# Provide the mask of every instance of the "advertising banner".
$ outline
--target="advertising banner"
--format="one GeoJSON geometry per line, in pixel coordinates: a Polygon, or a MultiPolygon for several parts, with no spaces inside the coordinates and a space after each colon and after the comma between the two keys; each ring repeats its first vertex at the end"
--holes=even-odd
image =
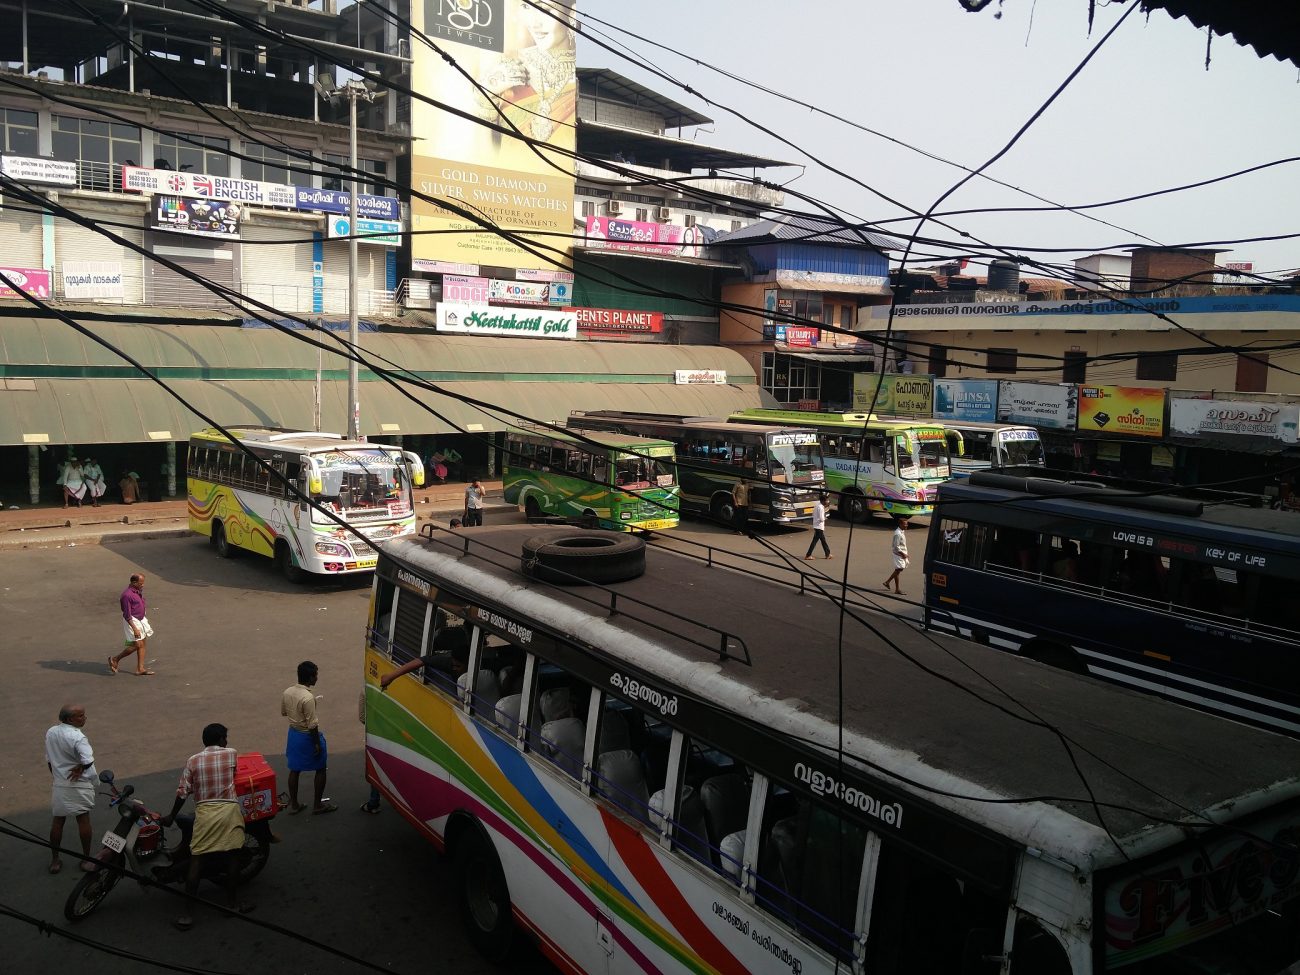
{"type": "Polygon", "coordinates": [[[297,198],[293,186],[195,173],[124,166],[122,170],[122,186],[125,191],[229,201],[275,207],[297,208],[297,198]]]}
{"type": "Polygon", "coordinates": [[[1297,426],[1300,419],[1300,404],[1279,402],[1268,403],[1244,401],[1212,400],[1171,397],[1169,403],[1169,425],[1171,434],[1185,436],[1227,437],[1246,436],[1269,438],[1284,444],[1295,444],[1297,440],[1297,426]]]}
{"type": "Polygon", "coordinates": [[[727,384],[727,375],[725,370],[675,370],[674,375],[675,384],[682,385],[718,385],[727,384]]]}
{"type": "Polygon", "coordinates": [[[540,281],[574,283],[574,273],[569,271],[538,269],[517,269],[516,278],[522,281],[540,281]]]}
{"type": "Polygon", "coordinates": [[[1055,384],[1009,381],[998,382],[997,408],[997,422],[1026,424],[1042,428],[1074,430],[1076,426],[1078,389],[1074,384],[1055,384]]]}
{"type": "Polygon", "coordinates": [[[702,239],[701,233],[694,227],[688,228],[680,225],[643,222],[612,217],[589,215],[586,219],[586,234],[588,246],[606,249],[684,256],[697,256],[702,239]]]}
{"type": "MultiPolygon", "coordinates": [[[[297,210],[317,210],[328,213],[349,214],[350,204],[350,192],[294,186],[294,190],[297,210]]],[[[398,198],[359,193],[357,203],[357,219],[400,221],[400,203],[398,198]]]]}
{"type": "Polygon", "coordinates": [[[412,259],[412,270],[417,272],[474,276],[479,275],[480,267],[476,264],[471,264],[428,260],[412,259]]]}
{"type": "Polygon", "coordinates": [[[873,412],[878,415],[931,416],[934,391],[934,377],[897,374],[886,374],[882,377],[876,373],[859,373],[854,375],[853,412],[873,412]]]}
{"type": "Polygon", "coordinates": [[[494,279],[489,283],[489,299],[494,302],[529,305],[544,305],[549,303],[549,283],[545,282],[515,281],[494,279]]]}
{"type": "Polygon", "coordinates": [[[412,190],[443,202],[444,206],[412,197],[413,256],[417,258],[545,270],[571,253],[573,226],[574,160],[576,111],[576,33],[571,14],[575,0],[554,0],[544,6],[506,0],[425,0],[411,4],[412,35],[422,32],[443,50],[435,51],[426,43],[413,43],[412,88],[469,115],[463,118],[413,98],[410,128],[419,135],[412,159],[412,190]],[[523,238],[528,249],[483,226],[483,222],[523,238]]]}
{"type": "Polygon", "coordinates": [[[36,157],[4,156],[0,161],[0,171],[6,176],[19,182],[75,186],[77,182],[77,163],[36,157]]]}
{"type": "Polygon", "coordinates": [[[818,344],[820,337],[820,329],[811,327],[784,325],[777,324],[774,329],[775,341],[784,343],[789,346],[800,347],[813,347],[818,344]]]}
{"type": "MultiPolygon", "coordinates": [[[[401,222],[369,219],[358,217],[357,224],[358,245],[400,246],[401,222]]],[[[332,216],[327,222],[328,234],[329,238],[346,238],[351,236],[350,221],[347,216],[332,216]]]]}
{"type": "Polygon", "coordinates": [[[74,300],[113,298],[120,299],[124,297],[124,288],[121,262],[63,261],[60,268],[63,298],[74,300]]]}
{"type": "Polygon", "coordinates": [[[962,380],[940,379],[935,382],[934,418],[940,420],[961,420],[979,422],[994,422],[997,418],[998,381],[994,380],[962,380]]]}
{"type": "Polygon", "coordinates": [[[215,200],[160,196],[156,198],[151,225],[153,229],[165,231],[235,240],[239,239],[239,222],[242,208],[238,203],[215,200]]]}
{"type": "Polygon", "coordinates": [[[47,299],[51,297],[51,275],[49,271],[40,269],[0,266],[0,298],[20,298],[25,293],[40,298],[47,299]]]}
{"type": "Polygon", "coordinates": [[[577,318],[577,325],[580,330],[605,332],[642,333],[661,333],[663,322],[663,313],[656,311],[640,311],[599,308],[574,308],[577,318]]]}
{"type": "Polygon", "coordinates": [[[438,331],[530,338],[549,338],[572,339],[577,335],[576,315],[569,311],[536,308],[516,309],[457,303],[442,301],[436,307],[438,331]]]}
{"type": "Polygon", "coordinates": [[[1081,431],[1101,431],[1139,436],[1160,437],[1164,436],[1164,414],[1165,390],[1158,388],[1080,385],[1079,390],[1077,428],[1081,431]]]}
{"type": "Polygon", "coordinates": [[[489,278],[454,275],[444,275],[442,283],[442,293],[444,301],[464,304],[488,304],[489,278]]]}

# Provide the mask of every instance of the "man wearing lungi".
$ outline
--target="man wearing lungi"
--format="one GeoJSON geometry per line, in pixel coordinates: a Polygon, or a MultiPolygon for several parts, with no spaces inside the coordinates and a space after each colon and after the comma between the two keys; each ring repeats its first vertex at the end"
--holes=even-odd
{"type": "Polygon", "coordinates": [[[289,813],[295,816],[307,807],[298,801],[298,789],[300,774],[307,771],[314,771],[312,814],[317,815],[337,811],[338,806],[324,795],[327,776],[328,753],[325,736],[319,730],[316,712],[316,696],[312,689],[318,680],[318,666],[310,661],[303,661],[297,668],[298,682],[285,690],[282,696],[282,713],[289,721],[285,751],[289,773],[288,777],[289,813]]]}
{"type": "Polygon", "coordinates": [[[66,816],[75,816],[81,845],[86,858],[82,863],[83,870],[94,869],[90,859],[91,833],[90,812],[96,801],[95,783],[96,774],[92,749],[82,729],[86,722],[85,709],[80,705],[66,704],[59,711],[59,723],[48,729],[45,739],[47,762],[53,777],[52,794],[52,822],[50,834],[51,858],[49,873],[58,873],[62,867],[60,849],[66,816]]]}

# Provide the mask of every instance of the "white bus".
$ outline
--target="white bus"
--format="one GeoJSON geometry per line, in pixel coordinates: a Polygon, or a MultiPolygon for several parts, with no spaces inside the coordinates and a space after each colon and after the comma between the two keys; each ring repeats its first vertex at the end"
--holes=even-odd
{"type": "Polygon", "coordinates": [[[948,435],[953,479],[966,478],[977,471],[1009,467],[1045,467],[1045,452],[1038,430],[1031,426],[943,419],[939,421],[948,435]]]}
{"type": "Polygon", "coordinates": [[[376,559],[374,541],[414,533],[416,520],[412,488],[423,485],[423,467],[417,455],[394,446],[346,440],[339,434],[295,431],[266,427],[231,428],[239,447],[214,428],[193,434],[186,459],[189,530],[209,537],[218,554],[227,559],[244,550],[273,558],[290,581],[300,581],[306,573],[337,575],[374,570],[376,559]],[[274,477],[247,455],[246,449],[268,463],[279,476],[274,477]],[[286,480],[313,500],[307,504],[285,487],[286,480]],[[342,520],[366,537],[364,542],[334,519],[342,520]]]}
{"type": "Polygon", "coordinates": [[[850,619],[838,647],[839,609],[806,591],[652,545],[636,556],[637,538],[572,529],[505,526],[460,533],[427,531],[381,545],[364,656],[367,776],[411,823],[453,861],[461,911],[472,941],[499,961],[527,935],[565,972],[799,975],[1059,975],[1280,972],[1300,956],[1300,743],[946,637],[935,638],[879,615],[871,619],[911,660],[850,619]],[[542,558],[551,570],[576,561],[589,579],[608,561],[605,586],[549,585],[536,576],[542,558]],[[421,663],[381,691],[380,679],[417,657],[421,663]]]}

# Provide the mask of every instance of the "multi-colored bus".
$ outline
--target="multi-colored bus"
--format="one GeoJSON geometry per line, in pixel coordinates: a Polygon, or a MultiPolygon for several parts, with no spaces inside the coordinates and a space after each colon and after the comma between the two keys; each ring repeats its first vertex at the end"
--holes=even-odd
{"type": "Polygon", "coordinates": [[[377,560],[373,542],[414,532],[416,519],[411,488],[423,485],[423,466],[416,454],[391,445],[348,441],[338,434],[284,430],[270,427],[238,427],[229,431],[239,440],[237,445],[215,428],[193,434],[187,456],[189,530],[207,536],[220,557],[232,558],[240,549],[273,558],[290,581],[299,581],[306,573],[338,575],[373,570],[377,560]],[[286,488],[286,481],[311,498],[310,504],[286,488]],[[250,452],[275,470],[275,477],[251,458],[250,452]],[[339,525],[345,521],[355,532],[339,525]]]}
{"type": "Polygon", "coordinates": [[[953,478],[967,478],[974,472],[998,468],[1021,467],[1045,467],[1045,452],[1038,430],[1032,426],[943,419],[942,425],[948,437],[953,478]]]}
{"type": "Polygon", "coordinates": [[[810,520],[816,492],[822,488],[824,477],[818,433],[812,429],[770,424],[748,428],[713,417],[676,416],[612,411],[574,411],[567,420],[567,427],[611,431],[666,440],[675,445],[683,510],[709,515],[721,523],[732,524],[735,516],[732,491],[741,479],[749,486],[748,518],[755,523],[783,524],[810,520]]]}
{"type": "Polygon", "coordinates": [[[506,437],[506,459],[503,466],[503,493],[506,501],[521,506],[530,519],[545,515],[562,517],[592,527],[624,531],[650,531],[674,528],[679,522],[674,444],[668,441],[600,431],[578,431],[576,436],[539,427],[513,430],[506,437]]]}
{"type": "Polygon", "coordinates": [[[949,449],[942,424],[899,418],[884,418],[862,413],[826,413],[753,408],[730,415],[731,423],[791,423],[817,430],[825,462],[826,486],[836,494],[841,516],[858,521],[874,512],[913,516],[931,514],[938,485],[951,477],[949,449]]]}
{"type": "MultiPolygon", "coordinates": [[[[521,565],[521,554],[549,549],[628,568],[627,552],[576,546],[593,533],[565,527],[499,526],[454,533],[428,530],[381,545],[364,656],[366,776],[453,865],[451,884],[470,938],[491,959],[501,961],[530,936],[564,973],[592,975],[1105,975],[1280,973],[1300,957],[1300,742],[940,636],[879,615],[868,627],[844,618],[833,599],[660,547],[644,551],[644,574],[599,586],[550,585],[521,565]],[[417,672],[391,676],[418,657],[417,672]]],[[[640,540],[610,535],[614,547],[640,540]]]]}

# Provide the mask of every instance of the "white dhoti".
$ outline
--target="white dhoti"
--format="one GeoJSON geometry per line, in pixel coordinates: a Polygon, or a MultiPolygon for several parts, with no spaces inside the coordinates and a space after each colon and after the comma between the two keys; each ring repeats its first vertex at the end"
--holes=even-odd
{"type": "Polygon", "coordinates": [[[96,799],[95,785],[93,780],[83,778],[76,781],[63,780],[54,782],[52,789],[51,809],[54,817],[78,816],[94,808],[96,799]]]}

